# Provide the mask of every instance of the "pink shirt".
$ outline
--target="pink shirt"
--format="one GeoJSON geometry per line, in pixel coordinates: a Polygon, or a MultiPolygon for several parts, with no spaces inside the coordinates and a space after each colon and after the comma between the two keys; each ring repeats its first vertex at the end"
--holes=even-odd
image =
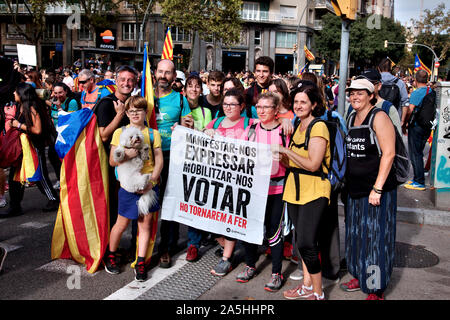
{"type": "MultiPolygon", "coordinates": [[[[265,129],[261,127],[261,123],[258,123],[255,128],[255,132],[248,138],[250,126],[246,128],[244,135],[246,141],[247,140],[254,141],[259,143],[272,144],[276,144],[283,145],[287,147],[289,142],[289,138],[287,137],[284,138],[284,142],[281,134],[282,130],[280,125],[270,130],[265,129]]],[[[268,195],[270,195],[283,193],[284,179],[286,169],[281,162],[277,161],[272,162],[271,178],[268,195]]]]}
{"type": "MultiPolygon", "coordinates": [[[[216,130],[216,133],[220,134],[222,136],[229,138],[246,140],[244,134],[245,129],[244,126],[244,121],[245,117],[241,117],[241,119],[232,127],[226,128],[222,127],[223,120],[222,122],[221,122],[216,130]]],[[[214,124],[214,122],[221,118],[217,118],[208,123],[208,124],[205,129],[213,129],[214,124]]],[[[255,119],[249,119],[249,123],[247,128],[251,126],[254,120],[255,119]]]]}

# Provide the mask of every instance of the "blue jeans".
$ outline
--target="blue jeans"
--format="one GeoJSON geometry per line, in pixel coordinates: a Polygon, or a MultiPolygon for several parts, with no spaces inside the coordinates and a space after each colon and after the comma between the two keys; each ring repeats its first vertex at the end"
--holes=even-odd
{"type": "Polygon", "coordinates": [[[189,226],[188,229],[188,247],[191,245],[193,245],[198,249],[200,246],[203,235],[203,231],[189,226]]]}
{"type": "Polygon", "coordinates": [[[431,132],[425,130],[416,124],[415,126],[408,128],[408,147],[409,155],[413,169],[414,175],[414,181],[420,184],[425,185],[424,171],[423,152],[427,140],[431,132]]]}

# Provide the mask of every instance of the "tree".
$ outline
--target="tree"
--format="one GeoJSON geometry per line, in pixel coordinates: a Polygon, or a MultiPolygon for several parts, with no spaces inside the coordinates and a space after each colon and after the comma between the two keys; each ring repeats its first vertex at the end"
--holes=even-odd
{"type": "Polygon", "coordinates": [[[192,70],[193,58],[193,50],[197,35],[203,38],[213,37],[214,41],[219,40],[226,45],[230,45],[239,41],[241,26],[240,12],[242,4],[242,0],[230,0],[226,1],[214,0],[194,0],[187,2],[184,0],[165,0],[161,2],[163,20],[166,25],[175,26],[191,31],[191,50],[188,70],[192,70]]]}
{"type": "MultiPolygon", "coordinates": [[[[17,0],[2,0],[6,5],[7,13],[11,14],[12,23],[18,34],[24,37],[30,44],[34,45],[38,48],[43,37],[46,25],[45,11],[49,5],[54,5],[60,1],[56,0],[29,0],[20,2],[17,0]],[[22,4],[26,11],[25,15],[21,14],[20,8],[22,4]],[[25,25],[25,28],[22,26],[25,25]]],[[[41,60],[40,50],[37,50],[37,57],[38,65],[41,60]]]]}
{"type": "MultiPolygon", "coordinates": [[[[450,10],[446,10],[445,3],[440,3],[437,7],[432,10],[428,9],[424,10],[424,15],[422,19],[418,20],[412,19],[414,29],[413,33],[416,33],[415,43],[427,45],[433,49],[438,56],[439,60],[441,60],[441,65],[445,65],[448,59],[447,57],[447,53],[450,47],[449,35],[450,29],[450,10]]],[[[418,54],[423,62],[430,68],[434,62],[434,58],[429,49],[421,47],[414,46],[412,51],[418,54]]]]}
{"type": "MultiPolygon", "coordinates": [[[[404,47],[400,46],[390,46],[384,49],[384,40],[391,42],[405,42],[404,28],[400,24],[380,15],[372,16],[366,17],[359,17],[350,25],[350,36],[349,51],[350,59],[358,66],[362,68],[376,65],[378,61],[387,56],[397,62],[404,54],[404,47]],[[378,23],[372,23],[374,18],[378,23]]],[[[341,18],[330,13],[323,16],[323,29],[316,33],[315,42],[317,51],[322,57],[336,62],[339,61],[340,51],[341,29],[341,18]]]]}

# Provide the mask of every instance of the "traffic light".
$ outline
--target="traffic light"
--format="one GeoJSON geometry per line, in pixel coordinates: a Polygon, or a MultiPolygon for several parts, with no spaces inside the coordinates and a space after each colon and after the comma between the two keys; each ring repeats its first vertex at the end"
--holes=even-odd
{"type": "Polygon", "coordinates": [[[384,43],[384,48],[387,48],[388,46],[388,40],[385,40],[384,43]]]}
{"type": "Polygon", "coordinates": [[[351,20],[355,20],[356,18],[356,14],[358,5],[358,1],[356,0],[331,0],[331,3],[334,9],[337,16],[339,16],[343,19],[351,20]]]}
{"type": "Polygon", "coordinates": [[[55,51],[53,50],[52,49],[49,53],[50,60],[51,58],[52,60],[55,54],[55,51]]]}

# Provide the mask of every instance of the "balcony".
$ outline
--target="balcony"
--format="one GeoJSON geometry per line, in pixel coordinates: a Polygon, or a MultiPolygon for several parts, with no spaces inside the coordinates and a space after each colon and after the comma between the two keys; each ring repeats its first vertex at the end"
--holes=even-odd
{"type": "Polygon", "coordinates": [[[266,23],[280,23],[281,21],[281,16],[280,12],[258,11],[241,11],[241,17],[244,21],[248,21],[266,23]]]}
{"type": "Polygon", "coordinates": [[[319,31],[323,29],[323,24],[322,20],[314,20],[314,24],[313,26],[314,30],[319,31]]]}
{"type": "Polygon", "coordinates": [[[328,0],[315,0],[315,9],[325,9],[331,12],[332,13],[334,13],[334,9],[330,1],[328,0]]]}
{"type": "MultiPolygon", "coordinates": [[[[63,4],[65,5],[48,5],[45,11],[45,14],[52,15],[71,15],[75,9],[76,8],[82,13],[85,11],[81,9],[79,5],[75,5],[71,6],[67,4],[63,4]],[[72,7],[74,7],[74,10],[72,10],[72,7]]],[[[29,14],[27,7],[22,3],[20,4],[11,4],[11,8],[13,13],[17,12],[19,14],[29,14]]],[[[4,3],[0,3],[0,14],[10,14],[8,6],[4,3]]]]}

